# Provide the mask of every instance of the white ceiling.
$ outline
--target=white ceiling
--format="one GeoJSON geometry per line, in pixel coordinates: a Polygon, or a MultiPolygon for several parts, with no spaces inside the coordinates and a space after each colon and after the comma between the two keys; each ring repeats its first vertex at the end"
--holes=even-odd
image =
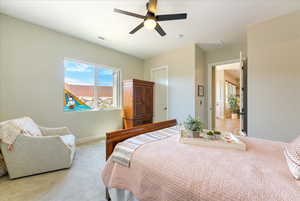
{"type": "Polygon", "coordinates": [[[12,16],[65,33],[114,49],[142,58],[147,58],[168,50],[188,44],[197,43],[201,45],[206,49],[218,47],[222,43],[226,44],[245,43],[247,25],[253,24],[262,21],[300,9],[300,0],[158,0],[158,14],[165,14],[181,12],[188,12],[188,20],[162,22],[160,23],[167,33],[166,37],[160,37],[156,32],[144,29],[133,35],[128,34],[134,27],[141,23],[141,19],[121,15],[113,12],[113,8],[117,8],[141,14],[146,14],[145,5],[147,0],[0,0],[0,12],[12,16]],[[97,39],[98,35],[104,37],[105,41],[97,39]],[[181,34],[185,35],[181,39],[177,36],[181,34]]]}

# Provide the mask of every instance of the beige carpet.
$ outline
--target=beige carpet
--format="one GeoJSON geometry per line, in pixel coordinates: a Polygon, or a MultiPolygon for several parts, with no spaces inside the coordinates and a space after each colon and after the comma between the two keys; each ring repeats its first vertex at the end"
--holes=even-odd
{"type": "Polygon", "coordinates": [[[78,146],[77,151],[73,165],[71,169],[58,171],[14,180],[9,180],[8,177],[0,177],[0,201],[105,201],[105,190],[101,180],[101,171],[105,164],[105,146],[104,142],[96,142],[78,146]]]}

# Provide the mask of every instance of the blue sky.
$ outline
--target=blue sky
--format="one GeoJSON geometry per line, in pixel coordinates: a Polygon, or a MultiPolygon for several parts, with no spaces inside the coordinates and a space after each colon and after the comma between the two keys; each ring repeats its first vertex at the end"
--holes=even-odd
{"type": "MultiPolygon", "coordinates": [[[[73,61],[64,60],[64,66],[65,72],[64,76],[65,83],[76,85],[94,85],[94,79],[95,67],[91,65],[80,63],[73,61]]],[[[112,75],[113,71],[108,69],[101,68],[97,68],[99,82],[95,84],[98,86],[112,86],[112,80],[113,82],[112,75]]]]}

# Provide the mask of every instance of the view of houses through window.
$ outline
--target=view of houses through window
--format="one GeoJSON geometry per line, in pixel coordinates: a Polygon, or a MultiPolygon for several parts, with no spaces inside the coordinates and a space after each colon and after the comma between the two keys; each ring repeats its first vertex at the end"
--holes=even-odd
{"type": "Polygon", "coordinates": [[[84,63],[72,60],[64,60],[64,102],[64,111],[79,111],[94,110],[108,108],[114,108],[119,106],[119,97],[120,73],[117,69],[84,63]]]}

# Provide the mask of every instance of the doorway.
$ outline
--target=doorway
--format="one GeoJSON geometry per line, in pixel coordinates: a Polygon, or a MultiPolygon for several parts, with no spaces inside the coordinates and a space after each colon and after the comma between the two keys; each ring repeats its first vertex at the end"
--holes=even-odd
{"type": "Polygon", "coordinates": [[[154,122],[165,121],[168,119],[168,68],[169,67],[165,66],[163,67],[155,68],[151,69],[151,79],[154,83],[155,81],[154,90],[154,122]]]}
{"type": "Polygon", "coordinates": [[[236,134],[240,134],[240,119],[238,114],[240,109],[240,92],[241,80],[240,73],[241,71],[239,62],[235,63],[221,65],[217,65],[213,68],[215,77],[213,85],[215,88],[214,103],[215,101],[215,129],[223,132],[227,131],[236,134]]]}
{"type": "Polygon", "coordinates": [[[209,89],[209,127],[223,132],[230,132],[234,134],[241,135],[239,134],[246,135],[247,129],[247,117],[246,113],[247,105],[247,60],[242,59],[229,62],[211,65],[209,69],[209,76],[210,80],[209,89]]]}

